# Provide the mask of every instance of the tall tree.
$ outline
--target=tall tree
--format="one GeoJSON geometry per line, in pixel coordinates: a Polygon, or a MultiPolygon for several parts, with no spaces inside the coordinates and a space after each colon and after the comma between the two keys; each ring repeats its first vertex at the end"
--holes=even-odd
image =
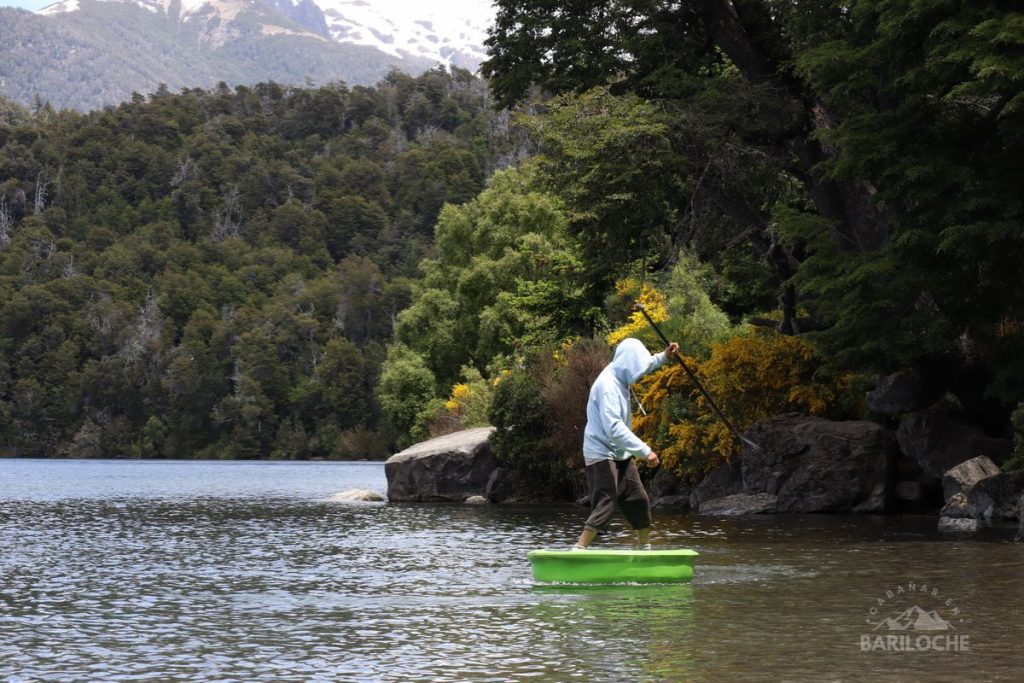
{"type": "MultiPolygon", "coordinates": [[[[1021,350],[1020,311],[1024,299],[1010,271],[1024,247],[1019,193],[1012,189],[1013,163],[1021,154],[1022,15],[1016,3],[992,1],[972,3],[877,0],[798,2],[791,0],[694,0],[670,4],[647,0],[502,0],[488,43],[492,56],[483,68],[502,103],[514,102],[534,84],[556,93],[581,92],[608,83],[613,93],[632,93],[678,112],[680,126],[697,139],[733,140],[769,160],[778,190],[760,194],[772,203],[753,203],[741,184],[697,182],[692,172],[683,187],[707,195],[729,222],[735,238],[756,235],[787,285],[782,297],[792,317],[796,286],[823,328],[818,340],[850,368],[883,371],[913,364],[942,380],[979,413],[993,412],[985,397],[1007,401],[1024,391],[1024,375],[1010,359],[1021,350]],[[706,107],[696,119],[694,102],[712,102],[719,93],[720,117],[706,107]]],[[[694,159],[715,160],[699,150],[716,148],[699,142],[694,159]]]]}

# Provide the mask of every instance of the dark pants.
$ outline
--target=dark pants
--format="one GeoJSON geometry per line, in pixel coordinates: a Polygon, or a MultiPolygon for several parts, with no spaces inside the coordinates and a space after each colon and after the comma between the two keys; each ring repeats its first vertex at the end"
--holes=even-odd
{"type": "Polygon", "coordinates": [[[638,530],[650,527],[651,523],[649,500],[633,458],[623,461],[605,460],[586,466],[586,471],[590,494],[591,512],[584,526],[599,531],[606,531],[617,506],[632,529],[638,530]]]}

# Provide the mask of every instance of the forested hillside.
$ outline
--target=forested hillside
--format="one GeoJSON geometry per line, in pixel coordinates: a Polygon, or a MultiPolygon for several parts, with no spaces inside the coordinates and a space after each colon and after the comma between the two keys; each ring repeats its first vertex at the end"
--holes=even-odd
{"type": "MultiPolygon", "coordinates": [[[[889,372],[912,378],[918,408],[932,408],[996,437],[1017,437],[1018,464],[1024,462],[1024,293],[1019,272],[1024,255],[1024,210],[1016,170],[1024,150],[1022,17],[1004,2],[924,6],[913,2],[789,3],[721,1],[665,7],[588,3],[499,2],[485,84],[464,72],[389,77],[376,88],[287,89],[277,85],[157,94],[88,116],[0,107],[0,436],[7,454],[254,457],[365,456],[459,427],[494,423],[496,454],[523,490],[571,489],[588,384],[617,340],[636,335],[654,349],[659,341],[629,308],[638,298],[667,331],[740,429],[785,411],[899,424],[902,411],[872,414],[864,394],[889,372]],[[519,116],[494,109],[488,86],[503,107],[522,106],[519,116]]],[[[737,443],[675,365],[636,388],[646,412],[633,426],[661,453],[668,468],[693,479],[738,452],[737,443]]]]}
{"type": "Polygon", "coordinates": [[[397,312],[407,305],[416,264],[430,247],[436,217],[444,202],[461,203],[476,196],[493,170],[521,154],[525,143],[504,112],[495,111],[482,82],[463,72],[434,71],[415,79],[395,73],[374,88],[334,86],[297,90],[267,83],[251,88],[158,92],[115,108],[83,115],[44,108],[32,116],[9,103],[0,108],[0,450],[7,455],[187,457],[362,457],[385,454],[392,437],[381,419],[373,390],[397,312]]]}

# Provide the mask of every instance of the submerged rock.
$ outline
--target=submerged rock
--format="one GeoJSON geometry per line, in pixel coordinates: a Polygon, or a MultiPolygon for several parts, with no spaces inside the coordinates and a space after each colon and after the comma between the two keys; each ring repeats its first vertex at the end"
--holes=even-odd
{"type": "Polygon", "coordinates": [[[941,517],[937,526],[939,531],[954,532],[975,532],[980,530],[983,526],[982,522],[978,519],[946,517],[941,517]]]}
{"type": "Polygon", "coordinates": [[[375,502],[384,501],[385,497],[377,491],[365,489],[354,488],[349,490],[331,495],[326,500],[332,502],[375,502]]]}
{"type": "Polygon", "coordinates": [[[750,494],[739,493],[703,502],[700,510],[700,514],[731,516],[739,516],[755,514],[772,513],[776,511],[777,501],[777,496],[768,493],[750,494]]]}
{"type": "Polygon", "coordinates": [[[388,483],[388,499],[392,501],[444,501],[461,502],[470,497],[484,494],[491,476],[498,466],[488,440],[494,427],[483,427],[456,432],[416,444],[390,457],[385,464],[385,472],[388,483]]]}
{"type": "Polygon", "coordinates": [[[655,499],[651,505],[652,509],[674,512],[685,512],[690,510],[690,495],[667,495],[655,499]]]}

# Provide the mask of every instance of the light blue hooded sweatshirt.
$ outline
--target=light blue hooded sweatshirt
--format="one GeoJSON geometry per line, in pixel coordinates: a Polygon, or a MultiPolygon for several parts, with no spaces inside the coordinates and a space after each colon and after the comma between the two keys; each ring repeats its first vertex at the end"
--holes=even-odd
{"type": "Polygon", "coordinates": [[[662,366],[667,358],[664,352],[652,356],[640,340],[627,337],[617,347],[612,362],[603,369],[591,388],[587,408],[587,423],[584,433],[583,451],[585,463],[590,465],[603,460],[625,460],[631,457],[645,457],[653,450],[633,433],[629,387],[646,374],[662,366]]]}

